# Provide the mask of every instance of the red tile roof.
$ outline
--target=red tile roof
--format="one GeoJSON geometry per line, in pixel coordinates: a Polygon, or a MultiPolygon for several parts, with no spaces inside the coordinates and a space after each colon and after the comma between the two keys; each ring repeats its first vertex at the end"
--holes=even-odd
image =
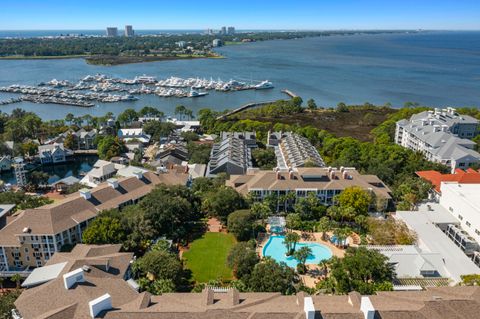
{"type": "Polygon", "coordinates": [[[421,171],[415,172],[418,176],[426,180],[431,182],[434,186],[436,191],[440,194],[440,188],[441,182],[457,182],[461,184],[469,184],[480,183],[480,170],[478,171],[470,168],[465,171],[461,169],[456,169],[454,174],[443,174],[437,171],[421,171]]]}

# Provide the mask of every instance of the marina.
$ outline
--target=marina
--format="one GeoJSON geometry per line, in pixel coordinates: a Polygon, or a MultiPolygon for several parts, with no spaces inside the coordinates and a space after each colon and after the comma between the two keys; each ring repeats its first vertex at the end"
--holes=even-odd
{"type": "Polygon", "coordinates": [[[14,84],[6,87],[0,87],[0,92],[23,94],[17,99],[13,98],[0,102],[1,105],[5,105],[25,101],[44,104],[58,104],[83,107],[94,107],[96,102],[109,103],[139,100],[135,95],[149,94],[161,97],[194,98],[208,95],[210,90],[222,92],[229,92],[245,90],[259,90],[270,89],[274,87],[270,81],[261,81],[255,85],[253,81],[245,82],[235,80],[223,81],[219,79],[169,77],[158,81],[154,76],[141,75],[132,79],[124,78],[111,78],[103,74],[95,75],[88,75],[76,83],[65,80],[53,79],[47,82],[41,82],[36,86],[14,84]]]}

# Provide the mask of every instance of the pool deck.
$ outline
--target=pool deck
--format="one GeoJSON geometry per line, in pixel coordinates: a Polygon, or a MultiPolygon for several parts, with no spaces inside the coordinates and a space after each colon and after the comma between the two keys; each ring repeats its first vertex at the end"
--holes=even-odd
{"type": "MultiPolygon", "coordinates": [[[[316,243],[321,244],[328,247],[331,251],[333,256],[343,258],[345,254],[345,250],[337,247],[330,242],[322,240],[322,233],[309,233],[298,231],[293,231],[299,234],[301,238],[299,242],[305,242],[316,243]]],[[[319,265],[313,264],[306,264],[308,270],[306,275],[299,275],[304,285],[311,288],[315,287],[318,282],[322,280],[323,274],[323,269],[319,265]]],[[[258,246],[256,250],[259,256],[263,257],[263,249],[265,245],[269,241],[270,236],[266,236],[258,246]]],[[[327,233],[328,235],[332,235],[331,233],[327,233]]]]}

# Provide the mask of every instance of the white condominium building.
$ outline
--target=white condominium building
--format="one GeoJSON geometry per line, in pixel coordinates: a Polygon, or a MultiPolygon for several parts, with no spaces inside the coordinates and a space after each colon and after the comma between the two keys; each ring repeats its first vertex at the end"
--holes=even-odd
{"type": "Polygon", "coordinates": [[[426,111],[414,115],[408,120],[404,119],[396,122],[395,143],[402,146],[413,150],[422,152],[428,160],[446,165],[451,167],[452,172],[457,168],[465,169],[480,162],[480,154],[474,150],[475,143],[469,140],[478,134],[479,130],[479,121],[471,116],[458,114],[455,109],[451,108],[445,109],[435,109],[435,111],[426,111]]]}
{"type": "Polygon", "coordinates": [[[478,243],[480,243],[480,184],[461,184],[457,182],[441,182],[441,190],[442,194],[440,198],[440,204],[451,213],[456,218],[459,220],[461,228],[478,243]]]}

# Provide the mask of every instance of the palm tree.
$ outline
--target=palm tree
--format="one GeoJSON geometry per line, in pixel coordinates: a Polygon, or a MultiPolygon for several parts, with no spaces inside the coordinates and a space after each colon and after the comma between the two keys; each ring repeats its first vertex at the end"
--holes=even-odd
{"type": "Polygon", "coordinates": [[[334,235],[337,239],[337,246],[342,242],[352,233],[351,229],[347,227],[342,227],[344,228],[336,228],[334,231],[334,235]]]}
{"type": "Polygon", "coordinates": [[[295,250],[296,246],[296,245],[300,239],[300,235],[294,232],[290,232],[288,233],[287,233],[283,242],[287,250],[287,256],[289,256],[293,254],[295,250]]]}
{"type": "Polygon", "coordinates": [[[319,266],[322,268],[322,272],[324,276],[327,276],[328,272],[328,267],[330,263],[329,259],[324,259],[319,262],[319,266]]]}
{"type": "Polygon", "coordinates": [[[329,218],[325,216],[326,217],[322,217],[316,226],[316,231],[321,232],[322,234],[321,238],[325,241],[326,239],[326,233],[332,229],[332,224],[329,218]]]}
{"type": "Polygon", "coordinates": [[[179,114],[180,115],[180,119],[183,119],[184,114],[185,116],[186,111],[186,107],[182,105],[179,105],[175,107],[174,115],[175,113],[175,115],[179,114]]]}
{"type": "Polygon", "coordinates": [[[306,268],[305,264],[307,259],[312,253],[312,252],[311,248],[305,246],[301,248],[293,253],[293,257],[299,262],[299,265],[301,265],[302,271],[304,273],[306,269],[306,268]]]}

